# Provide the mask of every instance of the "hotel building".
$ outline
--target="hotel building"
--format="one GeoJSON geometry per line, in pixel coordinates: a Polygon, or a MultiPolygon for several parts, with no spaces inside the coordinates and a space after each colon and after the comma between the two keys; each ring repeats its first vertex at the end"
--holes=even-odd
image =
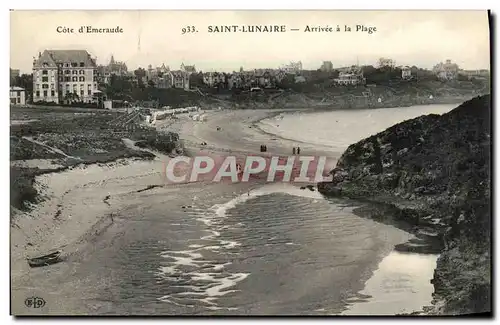
{"type": "Polygon", "coordinates": [[[94,102],[94,92],[98,91],[97,84],[97,66],[95,61],[86,50],[46,50],[42,53],[38,53],[38,59],[34,59],[33,66],[33,101],[38,102],[42,101],[62,104],[63,103],[79,102],[90,103],[94,102]]]}

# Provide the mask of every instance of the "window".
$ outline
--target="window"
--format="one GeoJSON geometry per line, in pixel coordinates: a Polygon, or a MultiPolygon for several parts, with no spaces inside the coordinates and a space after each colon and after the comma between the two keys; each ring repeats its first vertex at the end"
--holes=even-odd
{"type": "Polygon", "coordinates": [[[80,62],[80,67],[84,67],[85,65],[85,63],[84,62],[80,62]]]}
{"type": "Polygon", "coordinates": [[[42,73],[43,75],[47,75],[48,73],[48,71],[47,70],[43,70],[42,73]]]}
{"type": "Polygon", "coordinates": [[[91,90],[92,86],[91,84],[88,84],[88,88],[87,86],[88,90],[91,90]]]}
{"type": "Polygon", "coordinates": [[[97,80],[97,76],[94,75],[93,77],[93,81],[96,82],[97,80]]]}
{"type": "Polygon", "coordinates": [[[74,76],[73,78],[72,76],[72,81],[74,82],[78,81],[78,77],[74,76]]]}
{"type": "Polygon", "coordinates": [[[79,73],[78,72],[77,70],[73,70],[73,74],[75,75],[79,73]]]}
{"type": "Polygon", "coordinates": [[[51,76],[51,82],[54,82],[55,78],[54,76],[51,76]]]}
{"type": "Polygon", "coordinates": [[[84,82],[85,81],[85,77],[84,76],[80,76],[79,79],[80,82],[84,82]]]}
{"type": "Polygon", "coordinates": [[[48,93],[45,89],[43,92],[43,97],[47,97],[47,93],[48,93]]]}
{"type": "Polygon", "coordinates": [[[84,86],[83,84],[80,84],[80,89],[83,90],[84,86]]]}
{"type": "Polygon", "coordinates": [[[71,85],[67,84],[66,85],[67,92],[69,90],[70,86],[71,85]]]}
{"type": "Polygon", "coordinates": [[[21,100],[20,98],[17,98],[17,103],[20,104],[21,100]]]}
{"type": "Polygon", "coordinates": [[[40,91],[36,91],[36,97],[40,97],[40,91]]]}
{"type": "Polygon", "coordinates": [[[55,96],[55,92],[53,89],[51,92],[51,96],[54,97],[55,96]]]}
{"type": "Polygon", "coordinates": [[[17,91],[17,96],[20,97],[21,95],[21,91],[17,91]]]}
{"type": "Polygon", "coordinates": [[[36,89],[39,90],[40,89],[40,85],[38,84],[36,84],[36,89]]]}
{"type": "Polygon", "coordinates": [[[48,89],[48,84],[42,84],[42,88],[44,89],[48,89]]]}
{"type": "Polygon", "coordinates": [[[65,67],[69,67],[69,64],[67,63],[64,64],[65,67]]]}
{"type": "Polygon", "coordinates": [[[67,75],[71,74],[71,71],[70,70],[65,70],[65,74],[69,74],[67,75]]]}
{"type": "Polygon", "coordinates": [[[92,90],[88,90],[88,95],[91,96],[92,94],[92,90]]]}
{"type": "Polygon", "coordinates": [[[73,67],[77,67],[78,65],[78,63],[74,62],[72,62],[71,65],[73,67]]]}
{"type": "Polygon", "coordinates": [[[42,77],[42,82],[48,82],[48,77],[42,77]]]}
{"type": "Polygon", "coordinates": [[[84,70],[80,70],[79,73],[81,75],[83,75],[85,71],[84,70]]]}
{"type": "Polygon", "coordinates": [[[98,89],[97,88],[97,84],[95,82],[94,84],[94,90],[98,89]]]}
{"type": "Polygon", "coordinates": [[[54,84],[49,85],[52,86],[49,88],[54,89],[55,89],[55,88],[54,84]]]}
{"type": "Polygon", "coordinates": [[[67,76],[65,77],[64,78],[65,83],[66,82],[70,82],[71,81],[71,77],[67,76]]]}
{"type": "Polygon", "coordinates": [[[84,94],[84,90],[81,90],[80,93],[80,94],[83,98],[84,94]]]}

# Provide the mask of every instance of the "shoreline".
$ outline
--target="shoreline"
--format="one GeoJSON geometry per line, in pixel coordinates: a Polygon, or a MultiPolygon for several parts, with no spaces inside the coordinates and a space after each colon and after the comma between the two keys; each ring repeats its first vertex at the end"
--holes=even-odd
{"type": "MultiPolygon", "coordinates": [[[[463,102],[455,101],[450,101],[445,103],[425,104],[420,104],[401,106],[396,106],[378,107],[374,108],[370,107],[360,108],[344,108],[340,107],[326,108],[310,108],[294,109],[291,113],[291,110],[280,110],[273,114],[271,113],[269,116],[261,118],[255,121],[251,126],[256,129],[260,132],[274,138],[278,138],[286,141],[298,143],[306,145],[311,145],[319,147],[329,147],[326,144],[314,143],[286,137],[282,135],[268,131],[261,127],[265,124],[264,120],[270,120],[278,116],[283,115],[291,115],[296,112],[305,115],[311,114],[324,113],[336,111],[360,111],[379,110],[389,108],[406,108],[422,106],[437,105],[454,105],[459,106],[463,102]]],[[[339,156],[344,152],[339,150],[338,154],[339,156]]]]}
{"type": "MultiPolygon", "coordinates": [[[[57,172],[37,176],[36,183],[41,195],[51,195],[49,199],[38,204],[34,211],[21,213],[15,217],[16,221],[11,227],[11,287],[23,289],[23,279],[30,270],[24,258],[37,253],[42,254],[56,248],[62,248],[68,256],[78,251],[113,223],[112,215],[120,211],[120,208],[126,206],[126,202],[121,202],[119,197],[160,187],[192,186],[197,187],[202,185],[188,183],[165,185],[161,177],[161,167],[163,162],[156,152],[156,158],[152,160],[145,160],[138,158],[124,158],[111,162],[76,166],[57,172]],[[69,178],[72,180],[71,185],[64,181],[69,178]]],[[[226,125],[224,119],[240,123],[229,130],[230,134],[243,125],[291,111],[290,110],[257,110],[258,116],[245,120],[245,111],[223,111],[208,112],[208,123],[200,123],[190,120],[185,117],[175,121],[167,127],[170,131],[178,132],[181,139],[186,138],[194,144],[196,139],[210,138],[213,143],[212,148],[205,148],[194,145],[186,145],[186,153],[201,154],[227,155],[226,146],[232,154],[246,155],[253,152],[247,145],[259,143],[255,139],[240,143],[236,148],[231,149],[232,142],[227,140],[225,135],[213,130],[216,124],[226,125]]],[[[289,152],[291,147],[287,141],[283,141],[272,150],[276,152],[289,152]]],[[[253,183],[241,184],[235,187],[243,191],[264,185],[253,183]]],[[[245,128],[246,134],[261,133],[257,128],[245,128]]],[[[246,114],[254,115],[256,111],[248,110],[246,114]]],[[[294,109],[293,111],[308,111],[305,109],[294,109]]],[[[162,129],[161,123],[156,129],[162,129]]]]}

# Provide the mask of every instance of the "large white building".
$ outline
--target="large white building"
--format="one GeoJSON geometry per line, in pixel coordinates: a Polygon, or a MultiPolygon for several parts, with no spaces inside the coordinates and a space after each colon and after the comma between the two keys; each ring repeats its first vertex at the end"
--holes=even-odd
{"type": "Polygon", "coordinates": [[[79,102],[90,103],[94,101],[94,92],[98,91],[97,84],[97,66],[95,61],[86,50],[46,50],[42,53],[40,53],[33,63],[33,102],[38,102],[42,101],[49,102],[62,103],[79,102]]]}

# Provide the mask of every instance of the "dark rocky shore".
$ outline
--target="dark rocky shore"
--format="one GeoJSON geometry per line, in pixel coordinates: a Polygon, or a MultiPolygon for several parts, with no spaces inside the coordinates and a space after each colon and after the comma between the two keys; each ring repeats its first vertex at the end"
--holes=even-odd
{"type": "Polygon", "coordinates": [[[318,190],[324,195],[346,197],[386,205],[399,218],[414,225],[420,229],[430,229],[436,233],[440,243],[440,255],[432,282],[435,288],[432,314],[465,314],[491,312],[491,207],[490,203],[491,105],[490,94],[467,101],[450,112],[442,115],[431,114],[403,122],[348,147],[332,172],[334,181],[318,184],[318,190]]]}

